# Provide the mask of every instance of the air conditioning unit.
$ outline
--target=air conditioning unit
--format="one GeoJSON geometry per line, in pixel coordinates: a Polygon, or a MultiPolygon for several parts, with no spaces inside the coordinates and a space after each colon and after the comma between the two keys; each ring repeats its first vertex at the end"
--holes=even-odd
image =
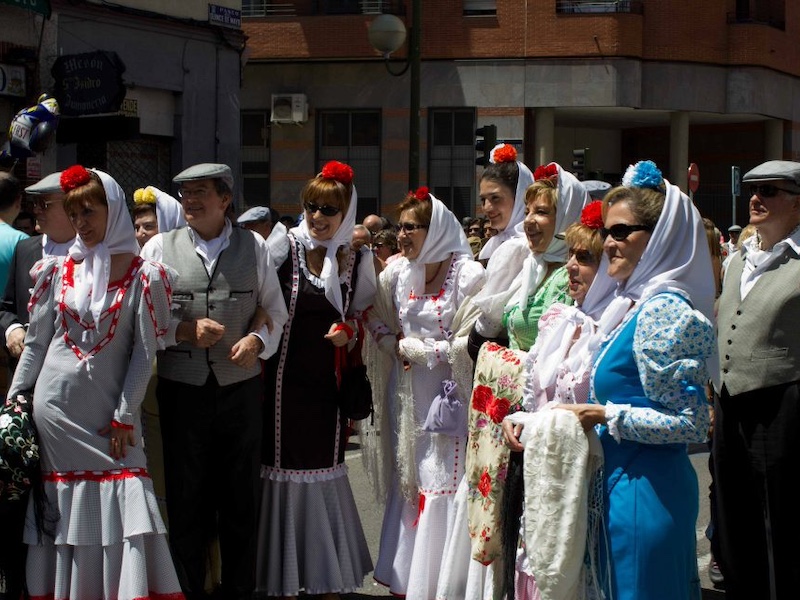
{"type": "Polygon", "coordinates": [[[293,94],[272,94],[271,99],[271,122],[279,124],[297,124],[306,122],[308,119],[308,108],[306,94],[293,94]]]}

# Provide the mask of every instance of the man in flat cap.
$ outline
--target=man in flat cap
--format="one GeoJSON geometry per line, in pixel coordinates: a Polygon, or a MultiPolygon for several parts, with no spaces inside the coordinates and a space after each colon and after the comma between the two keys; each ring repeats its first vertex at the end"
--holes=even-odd
{"type": "MultiPolygon", "coordinates": [[[[28,305],[32,283],[30,271],[37,260],[50,255],[64,256],[74,241],[75,232],[63,206],[64,195],[60,185],[60,171],[47,176],[24,190],[33,200],[33,208],[37,223],[37,230],[43,235],[22,239],[16,245],[10,262],[8,278],[0,307],[0,328],[9,358],[9,382],[24,347],[24,341],[29,318],[28,305]]],[[[0,531],[4,532],[6,542],[0,545],[0,581],[5,581],[5,589],[0,588],[0,598],[20,598],[24,582],[26,545],[21,542],[28,496],[17,501],[0,502],[0,531]]]]}
{"type": "Polygon", "coordinates": [[[723,245],[724,256],[728,256],[732,254],[737,250],[736,246],[738,242],[739,237],[742,231],[741,226],[734,224],[729,227],[728,232],[729,238],[723,245]]]}
{"type": "Polygon", "coordinates": [[[154,236],[142,249],[142,257],[163,262],[179,273],[173,293],[174,317],[166,338],[167,347],[157,358],[157,392],[163,439],[170,544],[183,590],[189,600],[205,597],[207,542],[215,523],[219,530],[223,594],[224,599],[248,598],[253,592],[260,474],[262,382],[259,357],[265,359],[276,352],[287,312],[265,241],[245,228],[233,227],[226,214],[232,199],[233,178],[230,168],[225,164],[207,163],[191,166],[174,177],[188,226],[154,236]],[[250,329],[258,307],[265,311],[272,328],[250,329]]]}
{"type": "Polygon", "coordinates": [[[744,174],[742,187],[750,192],[749,220],[758,233],[744,241],[727,266],[718,312],[718,334],[720,369],[713,435],[714,482],[716,487],[715,535],[719,536],[720,556],[716,557],[724,575],[727,600],[750,598],[793,598],[800,586],[797,541],[800,530],[800,495],[796,491],[796,473],[800,458],[800,337],[797,326],[800,318],[800,162],[773,160],[760,165],[744,174]]]}

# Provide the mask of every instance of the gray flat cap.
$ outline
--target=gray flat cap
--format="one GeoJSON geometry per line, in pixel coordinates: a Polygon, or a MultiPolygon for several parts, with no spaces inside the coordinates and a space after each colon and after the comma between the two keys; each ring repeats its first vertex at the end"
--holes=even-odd
{"type": "Polygon", "coordinates": [[[732,225],[728,228],[728,232],[730,233],[733,232],[740,232],[742,231],[742,227],[738,225],[732,225]]]}
{"type": "Polygon", "coordinates": [[[237,220],[238,225],[250,222],[268,221],[272,221],[271,214],[269,207],[260,206],[256,206],[249,209],[240,215],[237,220]]]}
{"type": "Polygon", "coordinates": [[[234,184],[232,172],[228,165],[216,163],[201,163],[190,167],[184,170],[174,177],[173,181],[177,183],[189,181],[220,178],[225,182],[232,191],[234,184]]]}
{"type": "Polygon", "coordinates": [[[800,162],[779,160],[772,160],[761,164],[746,173],[741,181],[748,183],[767,182],[775,182],[784,181],[790,184],[791,191],[800,192],[800,162]]]}
{"type": "Polygon", "coordinates": [[[60,171],[48,175],[36,183],[25,188],[25,192],[29,194],[40,195],[58,193],[63,192],[60,183],[61,172],[60,171]]]}

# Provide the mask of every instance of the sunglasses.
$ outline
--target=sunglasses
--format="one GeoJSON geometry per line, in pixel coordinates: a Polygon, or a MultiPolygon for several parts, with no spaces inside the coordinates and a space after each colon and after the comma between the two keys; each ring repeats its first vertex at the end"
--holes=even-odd
{"type": "Polygon", "coordinates": [[[605,240],[609,235],[616,241],[625,241],[634,231],[645,231],[652,232],[654,227],[643,225],[630,225],[621,223],[613,225],[609,228],[600,228],[600,234],[602,239],[605,240]]]}
{"type": "Polygon", "coordinates": [[[568,254],[569,259],[574,257],[577,263],[582,266],[590,266],[596,264],[597,262],[593,254],[588,250],[583,249],[577,250],[569,249],[568,254]]]}
{"type": "Polygon", "coordinates": [[[780,192],[784,192],[788,194],[797,195],[798,193],[769,184],[754,184],[750,186],[750,191],[751,195],[757,195],[766,198],[771,198],[777,196],[780,192]]]}
{"type": "Polygon", "coordinates": [[[411,233],[419,229],[427,229],[428,225],[411,223],[407,222],[403,223],[402,222],[397,224],[396,228],[397,232],[403,231],[407,233],[411,233]]]}
{"type": "Polygon", "coordinates": [[[309,202],[304,203],[304,208],[308,213],[313,214],[319,211],[322,215],[328,217],[332,217],[336,215],[341,212],[341,208],[335,206],[329,205],[319,205],[309,202]]]}
{"type": "Polygon", "coordinates": [[[55,204],[62,200],[52,200],[48,201],[43,198],[35,198],[32,202],[32,208],[41,212],[46,212],[51,205],[55,204]]]}

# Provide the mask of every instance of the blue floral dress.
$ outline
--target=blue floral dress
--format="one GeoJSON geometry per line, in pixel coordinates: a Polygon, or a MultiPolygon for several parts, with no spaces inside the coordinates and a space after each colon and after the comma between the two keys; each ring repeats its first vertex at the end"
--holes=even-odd
{"type": "Polygon", "coordinates": [[[593,368],[591,401],[606,405],[607,425],[597,427],[605,455],[604,508],[604,531],[600,538],[600,559],[602,584],[607,597],[617,600],[699,599],[701,591],[696,560],[696,523],[698,512],[698,481],[687,452],[687,443],[705,441],[709,423],[709,414],[704,390],[708,377],[706,362],[715,344],[713,325],[690,305],[684,297],[675,293],[661,293],[635,307],[601,351],[593,368]]]}

